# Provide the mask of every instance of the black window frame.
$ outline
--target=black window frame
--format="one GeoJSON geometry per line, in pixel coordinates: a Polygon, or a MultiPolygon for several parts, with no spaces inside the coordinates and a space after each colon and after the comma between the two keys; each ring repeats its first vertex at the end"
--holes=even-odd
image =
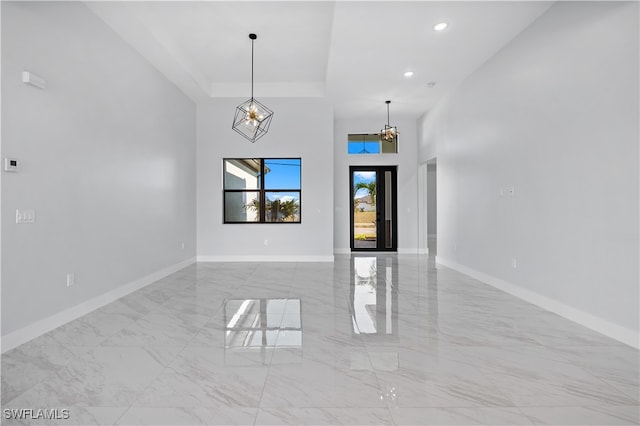
{"type": "Polygon", "coordinates": [[[249,158],[235,157],[222,159],[223,189],[222,199],[223,219],[223,224],[302,224],[302,157],[269,157],[259,158],[253,157],[249,158]],[[300,183],[299,188],[295,189],[279,188],[265,188],[265,161],[270,161],[273,160],[298,160],[300,164],[299,171],[300,174],[299,179],[300,183]],[[258,189],[226,189],[226,181],[225,162],[234,160],[238,161],[255,160],[259,160],[260,164],[259,179],[258,189]],[[266,194],[275,192],[298,193],[299,212],[297,221],[266,221],[266,194]],[[258,213],[258,221],[239,221],[227,220],[226,213],[226,193],[257,193],[258,193],[260,210],[258,213]]]}

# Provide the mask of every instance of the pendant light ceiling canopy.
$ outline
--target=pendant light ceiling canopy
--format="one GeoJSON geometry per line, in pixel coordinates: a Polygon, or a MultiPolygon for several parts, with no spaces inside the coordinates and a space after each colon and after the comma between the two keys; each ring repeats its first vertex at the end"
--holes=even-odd
{"type": "Polygon", "coordinates": [[[268,132],[274,112],[255,99],[253,94],[254,78],[254,42],[257,38],[256,34],[250,33],[249,37],[251,40],[251,98],[236,107],[235,115],[232,128],[234,130],[253,143],[268,132]]]}
{"type": "Polygon", "coordinates": [[[385,101],[387,108],[387,123],[384,127],[380,132],[381,140],[388,142],[397,142],[397,136],[399,133],[396,126],[390,126],[389,121],[389,106],[391,102],[390,100],[385,101]]]}

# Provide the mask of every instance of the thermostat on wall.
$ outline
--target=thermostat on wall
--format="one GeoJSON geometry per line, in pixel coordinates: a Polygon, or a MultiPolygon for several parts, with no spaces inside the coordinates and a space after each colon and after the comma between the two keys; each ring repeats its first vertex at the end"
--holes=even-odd
{"type": "Polygon", "coordinates": [[[4,171],[9,172],[18,172],[20,169],[20,162],[16,159],[9,158],[5,158],[4,161],[4,171]]]}

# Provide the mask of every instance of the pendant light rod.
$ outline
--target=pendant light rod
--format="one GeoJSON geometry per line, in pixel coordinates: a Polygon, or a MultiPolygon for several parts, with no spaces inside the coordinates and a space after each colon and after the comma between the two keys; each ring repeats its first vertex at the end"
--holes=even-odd
{"type": "Polygon", "coordinates": [[[387,125],[390,126],[390,119],[389,110],[389,106],[391,102],[392,101],[388,100],[384,102],[387,104],[387,114],[388,116],[387,125]]]}
{"type": "Polygon", "coordinates": [[[254,90],[253,92],[254,85],[254,42],[257,38],[257,34],[251,33],[250,32],[249,37],[251,40],[252,45],[251,52],[251,97],[253,100],[254,96],[254,90]]]}

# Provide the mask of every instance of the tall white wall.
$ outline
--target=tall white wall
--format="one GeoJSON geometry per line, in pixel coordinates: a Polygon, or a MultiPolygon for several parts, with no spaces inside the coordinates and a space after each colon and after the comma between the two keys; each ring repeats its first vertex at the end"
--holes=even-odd
{"type": "Polygon", "coordinates": [[[419,234],[418,229],[418,172],[416,119],[397,117],[392,119],[392,125],[397,126],[399,133],[399,150],[398,154],[348,155],[347,140],[348,134],[367,133],[376,133],[385,125],[384,108],[380,108],[383,112],[380,117],[366,119],[336,120],[333,139],[334,143],[334,185],[333,189],[335,209],[334,228],[333,232],[335,249],[337,253],[350,253],[350,193],[349,166],[354,165],[376,166],[381,165],[397,166],[398,206],[398,253],[418,253],[419,234]]]}
{"type": "Polygon", "coordinates": [[[258,98],[275,112],[269,132],[255,143],[249,142],[231,128],[236,106],[247,99],[220,98],[197,104],[197,178],[198,220],[197,231],[198,261],[272,260],[333,261],[333,242],[331,237],[333,230],[333,109],[325,100],[318,98],[258,98]],[[259,158],[263,157],[300,157],[302,162],[301,223],[297,224],[223,224],[223,183],[222,158],[259,158]]]}
{"type": "Polygon", "coordinates": [[[639,311],[639,251],[638,247],[639,189],[639,43],[637,2],[559,2],[461,84],[458,90],[428,113],[419,124],[421,163],[437,156],[438,208],[438,260],[484,277],[509,290],[631,344],[638,345],[639,311]],[[512,186],[516,189],[512,198],[506,189],[512,186]]]}
{"type": "Polygon", "coordinates": [[[2,2],[2,155],[19,159],[23,167],[19,173],[2,173],[2,336],[6,337],[39,323],[41,333],[69,316],[59,315],[70,310],[82,314],[82,305],[97,307],[95,299],[195,257],[195,105],[80,2],[2,2]],[[48,87],[42,90],[21,83],[21,72],[30,71],[46,79],[48,87]],[[16,209],[35,209],[36,224],[15,224],[16,209]],[[66,274],[75,272],[75,285],[67,289],[66,274]]]}

